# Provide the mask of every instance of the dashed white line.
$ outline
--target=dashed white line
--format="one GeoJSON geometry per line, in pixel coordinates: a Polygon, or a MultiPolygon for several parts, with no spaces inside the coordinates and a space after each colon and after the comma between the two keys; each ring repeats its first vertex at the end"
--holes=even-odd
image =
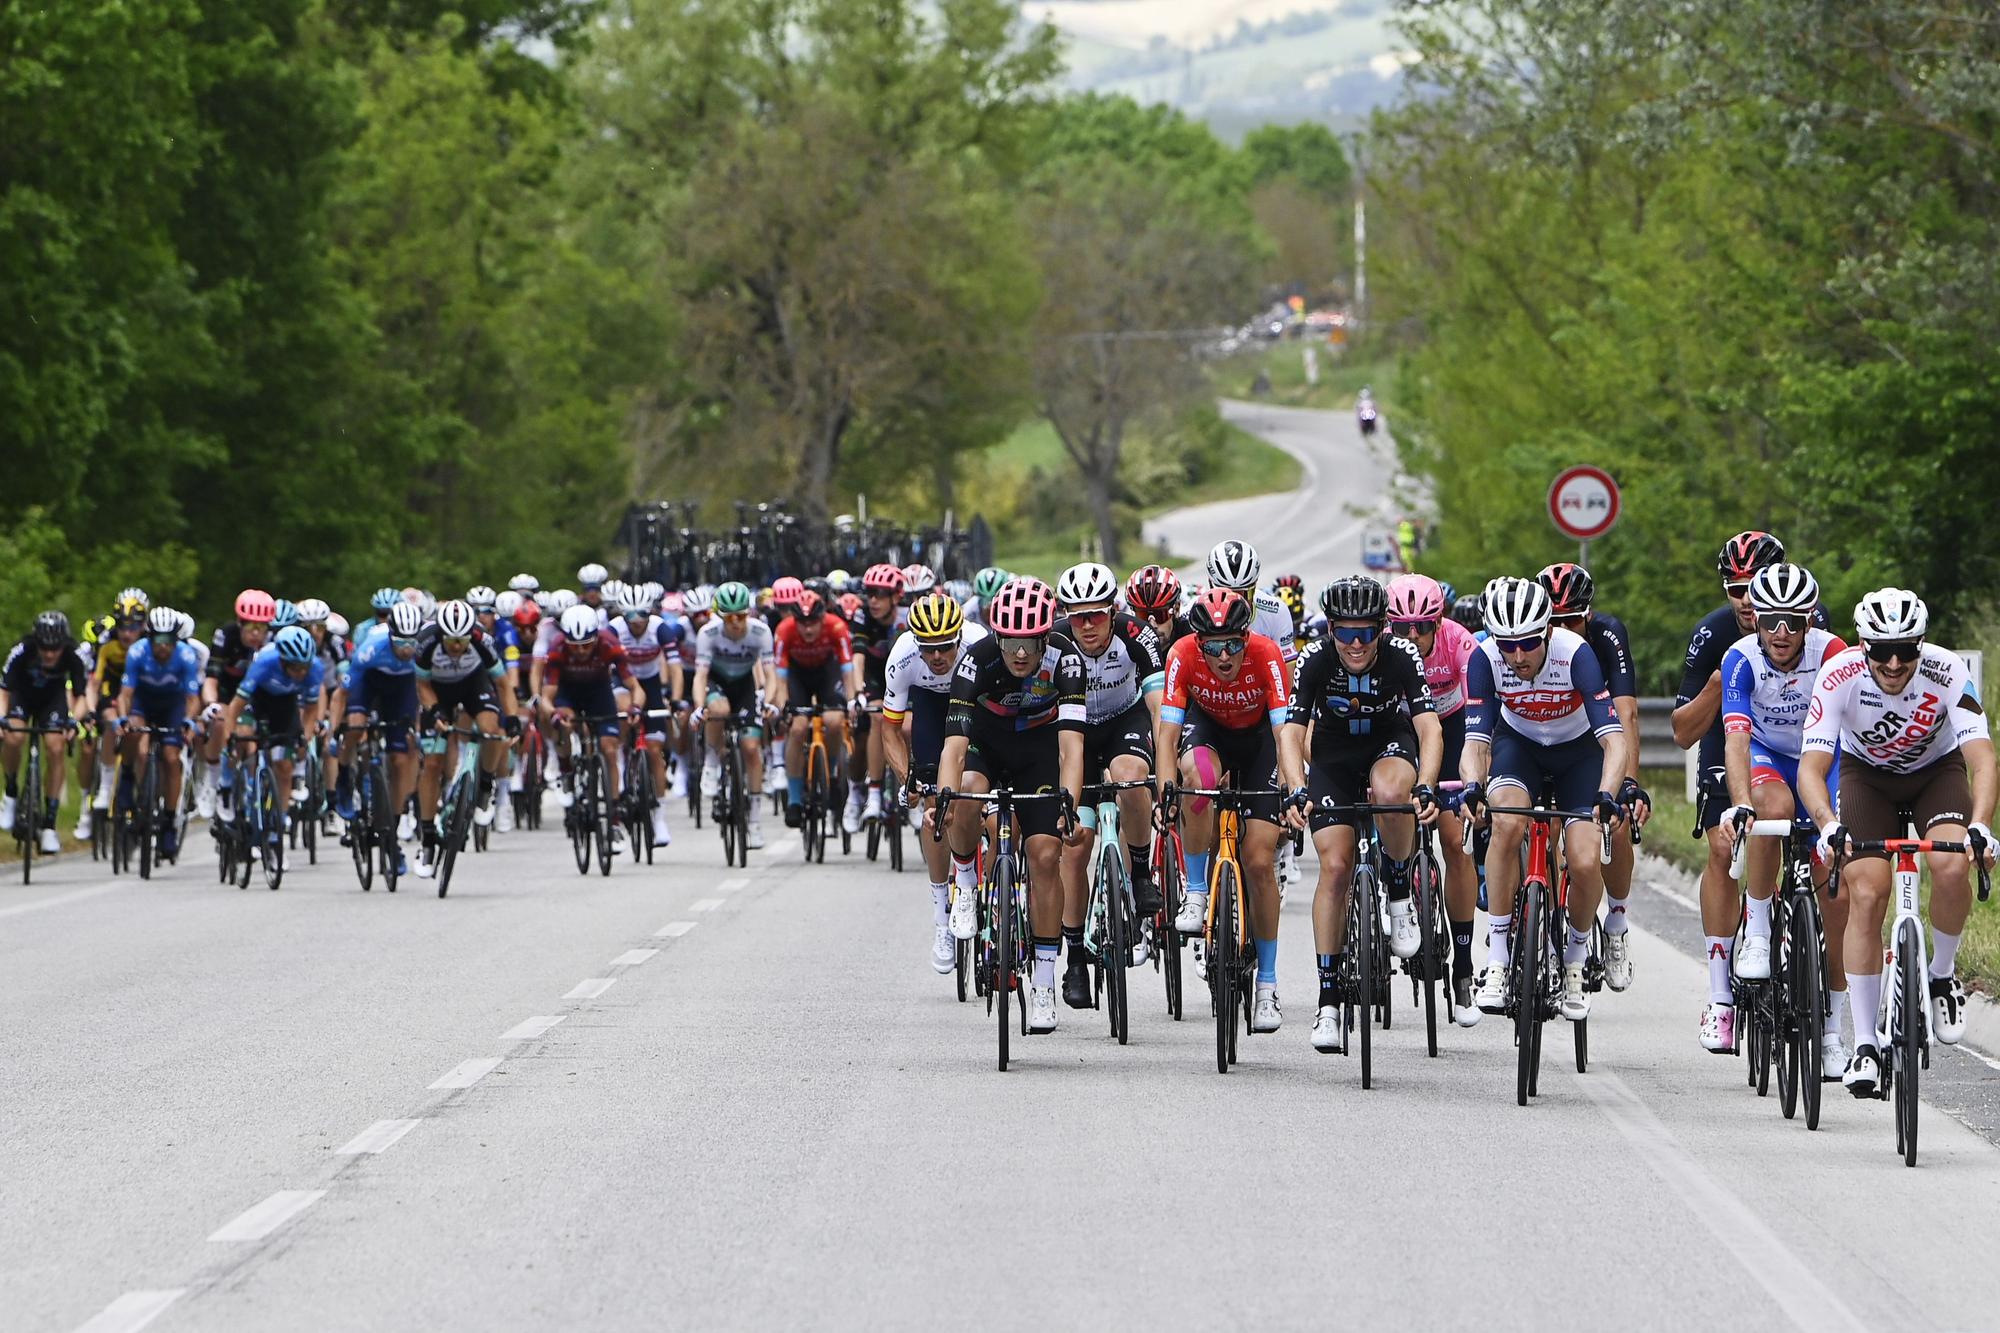
{"type": "Polygon", "coordinates": [[[564,1015],[551,1016],[539,1015],[528,1018],[500,1035],[499,1040],[507,1041],[536,1039],[546,1034],[550,1029],[564,1021],[564,1015]]]}
{"type": "Polygon", "coordinates": [[[376,1122],[339,1149],[336,1155],[379,1154],[398,1141],[421,1123],[419,1119],[391,1119],[376,1122]]]}
{"type": "Polygon", "coordinates": [[[75,1333],[137,1333],[163,1312],[188,1289],[141,1290],[125,1293],[77,1329],[75,1333]]]}
{"type": "Polygon", "coordinates": [[[697,922],[686,920],[678,920],[668,923],[654,933],[654,937],[668,939],[677,938],[685,935],[697,926],[697,922]]]}
{"type": "Polygon", "coordinates": [[[326,1195],[326,1190],[280,1190],[251,1208],[209,1236],[209,1242],[236,1242],[260,1240],[304,1211],[326,1195]]]}
{"type": "Polygon", "coordinates": [[[592,999],[600,997],[616,983],[617,978],[613,977],[584,979],[562,998],[569,999],[592,999]]]}
{"type": "Polygon", "coordinates": [[[630,949],[611,960],[610,967],[628,967],[643,964],[659,954],[660,950],[652,948],[636,948],[630,949]]]}
{"type": "Polygon", "coordinates": [[[751,881],[747,878],[737,877],[724,880],[715,885],[716,891],[726,893],[737,891],[748,886],[751,881]]]}
{"type": "Polygon", "coordinates": [[[689,904],[689,910],[697,912],[706,912],[715,910],[723,905],[723,899],[710,897],[697,900],[689,904]]]}
{"type": "Polygon", "coordinates": [[[465,1060],[429,1086],[433,1090],[464,1089],[475,1085],[502,1063],[501,1058],[481,1058],[465,1060]]]}

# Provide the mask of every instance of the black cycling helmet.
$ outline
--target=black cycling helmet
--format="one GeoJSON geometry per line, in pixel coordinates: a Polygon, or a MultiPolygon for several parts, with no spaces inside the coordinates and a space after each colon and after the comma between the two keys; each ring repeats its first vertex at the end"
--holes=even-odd
{"type": "Polygon", "coordinates": [[[37,616],[33,626],[32,638],[38,648],[67,648],[72,641],[69,621],[64,613],[58,610],[47,610],[37,616]]]}
{"type": "Polygon", "coordinates": [[[1387,615],[1387,596],[1385,588],[1373,578],[1356,575],[1338,579],[1322,591],[1319,600],[1320,609],[1329,621],[1352,620],[1383,622],[1387,615]]]}
{"type": "Polygon", "coordinates": [[[1759,569],[1785,561],[1785,549],[1782,543],[1769,533],[1753,530],[1739,533],[1726,541],[1717,557],[1717,568],[1724,581],[1732,583],[1749,579],[1759,569]]]}
{"type": "Polygon", "coordinates": [[[1469,593],[1458,596],[1452,603],[1450,609],[1450,618],[1466,629],[1475,633],[1484,628],[1484,617],[1479,595],[1469,593]]]}
{"type": "Polygon", "coordinates": [[[1584,566],[1568,562],[1561,562],[1545,566],[1535,578],[1549,594],[1552,602],[1555,617],[1584,616],[1591,608],[1594,592],[1594,581],[1584,566]]]}

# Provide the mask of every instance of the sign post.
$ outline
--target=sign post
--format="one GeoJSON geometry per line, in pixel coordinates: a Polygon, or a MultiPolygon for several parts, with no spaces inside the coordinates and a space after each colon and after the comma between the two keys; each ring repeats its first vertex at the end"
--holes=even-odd
{"type": "Polygon", "coordinates": [[[1566,469],[1555,478],[1548,493],[1548,507],[1553,523],[1561,533],[1579,542],[1579,564],[1587,565],[1589,542],[1607,533],[1615,524],[1621,512],[1620,491],[1614,479],[1601,469],[1586,464],[1566,469]]]}

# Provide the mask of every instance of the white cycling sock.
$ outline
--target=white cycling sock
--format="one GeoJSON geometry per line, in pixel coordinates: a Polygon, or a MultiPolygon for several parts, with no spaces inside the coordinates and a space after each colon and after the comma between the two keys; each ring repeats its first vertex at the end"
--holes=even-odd
{"type": "Polygon", "coordinates": [[[950,888],[948,884],[933,882],[930,886],[933,897],[935,924],[944,925],[948,923],[950,914],[950,888]]]}
{"type": "Polygon", "coordinates": [[[957,885],[964,890],[971,891],[977,889],[977,869],[974,860],[961,858],[954,853],[952,857],[952,872],[957,885]]]}
{"type": "Polygon", "coordinates": [[[1031,984],[1039,988],[1052,988],[1055,983],[1055,972],[1061,941],[1047,941],[1037,940],[1034,945],[1034,955],[1032,967],[1031,984]]]}
{"type": "Polygon", "coordinates": [[[1604,928],[1606,935],[1621,935],[1629,931],[1628,908],[1628,899],[1613,897],[1607,895],[1604,928]]]}
{"type": "Polygon", "coordinates": [[[1848,976],[1849,990],[1849,1006],[1854,1028],[1854,1044],[1879,1047],[1878,1021],[1882,986],[1882,974],[1857,974],[1850,972],[1848,976]]]}
{"type": "Polygon", "coordinates": [[[1948,934],[1931,926],[1932,956],[1929,972],[1932,977],[1940,978],[1952,976],[1954,970],[1956,954],[1958,950],[1961,936],[1957,934],[1948,934]]]}
{"type": "Polygon", "coordinates": [[[1711,1002],[1726,1005],[1733,1005],[1733,992],[1730,976],[1733,953],[1733,936],[1707,936],[1706,940],[1711,1002]]]}
{"type": "Polygon", "coordinates": [[[1487,912],[1489,939],[1488,963],[1505,967],[1511,959],[1511,915],[1503,915],[1487,912]]]}
{"type": "Polygon", "coordinates": [[[1747,919],[1746,934],[1768,938],[1771,932],[1771,898],[1761,899],[1746,895],[1745,904],[1747,919]]]}
{"type": "Polygon", "coordinates": [[[1572,923],[1569,927],[1567,943],[1564,952],[1564,965],[1569,966],[1582,963],[1588,955],[1588,948],[1591,938],[1591,933],[1589,929],[1580,930],[1572,923]]]}
{"type": "Polygon", "coordinates": [[[1842,1026],[1849,1004],[1848,993],[1845,989],[1828,992],[1829,1012],[1824,1023],[1824,1034],[1838,1038],[1841,1034],[1842,1026]]]}

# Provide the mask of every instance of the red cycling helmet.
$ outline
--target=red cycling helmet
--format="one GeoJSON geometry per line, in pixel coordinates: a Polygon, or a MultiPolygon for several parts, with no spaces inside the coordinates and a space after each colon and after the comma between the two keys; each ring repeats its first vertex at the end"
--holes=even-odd
{"type": "Polygon", "coordinates": [[[1445,615],[1445,600],[1442,587],[1431,577],[1415,574],[1405,574],[1391,581],[1386,588],[1388,620],[1398,622],[1415,622],[1439,620],[1445,615]]]}
{"type": "Polygon", "coordinates": [[[1740,533],[1726,541],[1717,558],[1717,569],[1726,583],[1745,580],[1764,567],[1783,562],[1785,558],[1785,549],[1782,543],[1769,533],[1754,530],[1740,533]]]}
{"type": "Polygon", "coordinates": [[[1239,592],[1225,588],[1210,588],[1197,597],[1188,612],[1189,621],[1195,633],[1201,636],[1243,635],[1248,633],[1253,622],[1252,608],[1239,592]]]}
{"type": "Polygon", "coordinates": [[[985,609],[987,629],[996,636],[1029,638],[1047,635],[1053,627],[1057,609],[1055,596],[1047,584],[1033,577],[1018,577],[1005,586],[985,609]]]}
{"type": "Polygon", "coordinates": [[[240,621],[269,624],[275,617],[276,611],[275,601],[270,593],[255,588],[242,591],[235,601],[235,616],[240,621]]]}
{"type": "Polygon", "coordinates": [[[817,618],[824,608],[824,599],[814,590],[802,588],[793,605],[796,615],[803,620],[812,620],[817,618]]]}
{"type": "Polygon", "coordinates": [[[795,605],[804,589],[802,581],[795,577],[787,576],[776,579],[771,588],[771,598],[773,603],[780,606],[795,605]]]}
{"type": "Polygon", "coordinates": [[[1135,571],[1130,577],[1125,588],[1126,599],[1132,607],[1142,613],[1171,613],[1178,609],[1182,589],[1178,577],[1170,570],[1160,565],[1150,564],[1135,571]]]}
{"type": "Polygon", "coordinates": [[[836,602],[844,615],[851,617],[860,611],[863,599],[860,594],[850,591],[839,594],[836,602]]]}
{"type": "Polygon", "coordinates": [[[534,629],[538,624],[542,615],[540,608],[533,600],[524,600],[513,614],[512,618],[517,627],[524,630],[534,629]]]}
{"type": "Polygon", "coordinates": [[[870,566],[865,572],[861,581],[864,589],[870,592],[883,592],[900,595],[904,587],[904,574],[901,568],[885,563],[879,563],[870,566]]]}
{"type": "Polygon", "coordinates": [[[1593,599],[1594,583],[1588,571],[1580,565],[1569,562],[1559,562],[1545,567],[1536,575],[1536,580],[1550,595],[1554,617],[1584,616],[1589,610],[1593,599]]]}
{"type": "Polygon", "coordinates": [[[1303,597],[1304,581],[1301,575],[1294,574],[1282,574],[1273,579],[1273,588],[1289,587],[1300,591],[1303,597]]]}

